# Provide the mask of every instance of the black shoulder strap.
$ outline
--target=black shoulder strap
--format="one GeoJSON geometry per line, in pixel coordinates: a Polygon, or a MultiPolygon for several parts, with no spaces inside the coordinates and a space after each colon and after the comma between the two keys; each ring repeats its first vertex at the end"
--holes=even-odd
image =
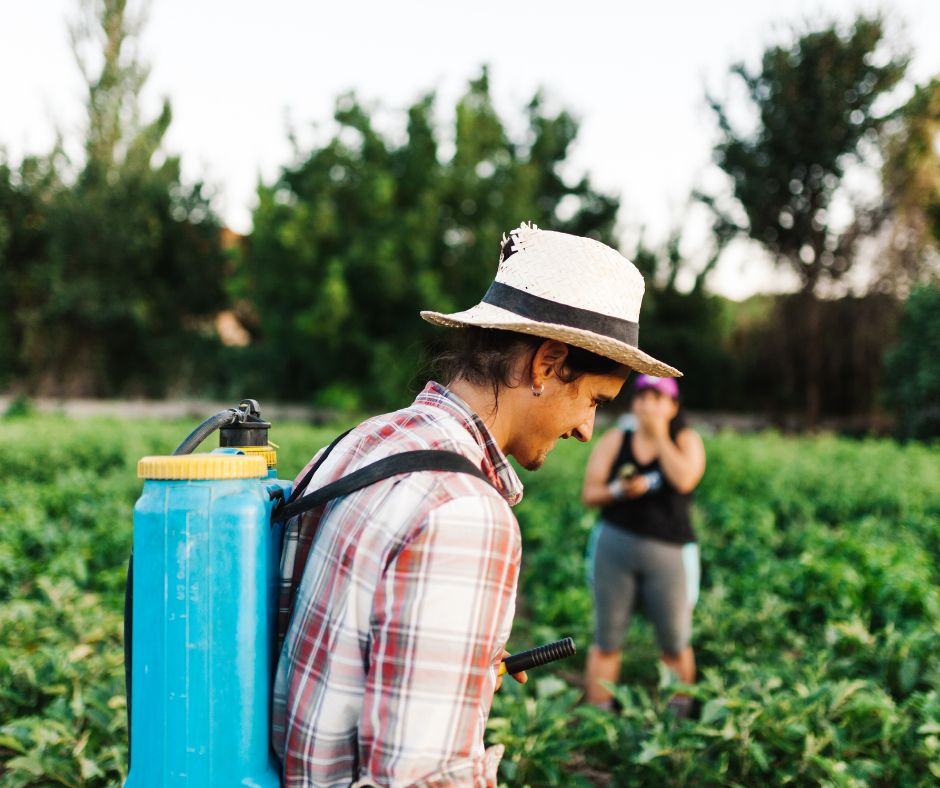
{"type": "Polygon", "coordinates": [[[281,522],[330,500],[347,495],[391,476],[421,471],[445,471],[463,473],[474,476],[492,485],[491,479],[469,458],[455,452],[440,450],[415,450],[390,456],[359,469],[303,497],[298,497],[326,456],[346,433],[332,443],[296,488],[287,503],[275,510],[271,522],[281,522]]]}
{"type": "Polygon", "coordinates": [[[289,505],[301,495],[308,485],[313,476],[338,443],[350,433],[353,429],[349,429],[341,434],[332,441],[305,475],[301,481],[295,486],[287,502],[289,505]]]}

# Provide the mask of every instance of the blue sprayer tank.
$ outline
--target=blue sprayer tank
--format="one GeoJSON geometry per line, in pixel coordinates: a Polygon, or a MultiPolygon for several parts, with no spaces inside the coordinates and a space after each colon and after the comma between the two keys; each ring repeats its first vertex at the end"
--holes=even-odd
{"type": "Polygon", "coordinates": [[[131,732],[131,768],[125,785],[135,788],[154,786],[250,786],[279,787],[279,767],[270,747],[270,691],[276,656],[273,652],[281,527],[270,525],[275,502],[290,493],[290,483],[276,478],[274,447],[220,448],[208,453],[142,458],[137,470],[145,485],[134,510],[133,633],[131,732]]]}

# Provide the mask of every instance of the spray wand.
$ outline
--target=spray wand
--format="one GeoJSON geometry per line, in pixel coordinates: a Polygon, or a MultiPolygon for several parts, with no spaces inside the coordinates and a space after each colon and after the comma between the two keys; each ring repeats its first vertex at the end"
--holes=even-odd
{"type": "Polygon", "coordinates": [[[570,636],[557,641],[510,655],[504,658],[500,666],[498,675],[502,676],[506,673],[514,674],[558,660],[569,657],[576,652],[576,645],[570,636]]]}

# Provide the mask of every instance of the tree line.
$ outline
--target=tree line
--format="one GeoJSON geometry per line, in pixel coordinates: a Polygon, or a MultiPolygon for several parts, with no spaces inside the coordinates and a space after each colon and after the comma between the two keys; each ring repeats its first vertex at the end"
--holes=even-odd
{"type": "MultiPolygon", "coordinates": [[[[168,100],[155,118],[142,118],[139,99],[148,71],[133,49],[140,22],[126,0],[100,0],[71,26],[73,45],[87,88],[83,156],[72,162],[60,142],[47,155],[0,161],[0,385],[30,394],[89,396],[196,394],[269,397],[346,408],[397,406],[442,334],[417,319],[419,309],[457,310],[477,302],[493,275],[500,235],[523,220],[617,244],[618,197],[561,174],[579,129],[571,112],[550,109],[540,93],[524,106],[525,129],[514,135],[494,107],[486,68],[468,84],[445,129],[435,123],[437,96],[428,92],[406,110],[405,136],[398,140],[376,127],[370,107],[351,92],[336,100],[334,136],[323,144],[300,147],[272,182],[260,183],[251,234],[229,243],[205,185],[182,182],[179,159],[166,153],[162,140],[173,118],[168,100]],[[237,322],[244,340],[226,345],[219,337],[219,315],[237,322]]],[[[896,409],[904,434],[925,435],[940,427],[929,406],[940,391],[940,371],[935,284],[940,226],[940,79],[911,87],[906,77],[910,56],[889,37],[881,18],[860,16],[851,23],[798,29],[766,51],[757,67],[731,67],[745,99],[707,97],[717,125],[714,161],[727,175],[727,190],[692,195],[712,210],[714,248],[689,290],[676,284],[691,264],[682,257],[678,232],[664,247],[623,249],[647,278],[641,344],[685,370],[686,401],[693,407],[801,412],[811,424],[828,415],[869,415],[884,406],[896,409]],[[741,237],[798,276],[799,292],[735,304],[708,292],[705,281],[727,245],[741,237]],[[858,171],[876,175],[877,190],[853,191],[850,177],[858,171]],[[751,114],[743,130],[734,120],[736,107],[751,114]]]]}

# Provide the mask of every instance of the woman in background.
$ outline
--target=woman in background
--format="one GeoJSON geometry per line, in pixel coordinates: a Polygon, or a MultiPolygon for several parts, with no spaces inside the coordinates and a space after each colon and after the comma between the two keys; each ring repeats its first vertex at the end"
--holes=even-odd
{"type": "MultiPolygon", "coordinates": [[[[700,567],[698,550],[690,519],[691,494],[705,471],[705,450],[700,436],[685,424],[679,401],[678,385],[674,379],[640,375],[635,382],[631,409],[636,426],[610,429],[598,442],[590,457],[583,487],[584,504],[601,507],[601,518],[592,534],[589,558],[596,612],[594,640],[588,656],[585,684],[588,703],[609,709],[612,695],[599,681],[618,682],[622,646],[638,596],[654,628],[662,660],[682,684],[695,682],[695,657],[690,643],[692,610],[697,598],[700,567]]],[[[679,694],[669,704],[679,716],[688,716],[692,698],[679,694]]]]}

